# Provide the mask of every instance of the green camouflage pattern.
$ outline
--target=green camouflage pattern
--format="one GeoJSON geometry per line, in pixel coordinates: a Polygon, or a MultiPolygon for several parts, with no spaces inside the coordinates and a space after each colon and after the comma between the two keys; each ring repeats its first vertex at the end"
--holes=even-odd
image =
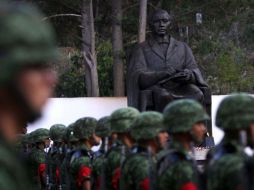
{"type": "Polygon", "coordinates": [[[196,170],[195,172],[195,167],[191,158],[188,153],[184,149],[178,142],[172,142],[169,150],[164,150],[165,154],[160,153],[160,160],[156,163],[161,164],[162,161],[163,163],[163,159],[170,154],[180,154],[182,155],[184,159],[180,159],[168,165],[164,164],[162,169],[163,169],[159,174],[157,170],[156,186],[158,190],[169,190],[167,189],[177,190],[181,189],[184,184],[189,183],[196,184],[194,185],[198,186],[198,178],[196,170]]]}
{"type": "Polygon", "coordinates": [[[0,158],[1,169],[0,172],[0,189],[3,190],[18,190],[16,189],[23,190],[32,190],[34,189],[28,177],[27,171],[25,170],[24,165],[14,150],[13,147],[10,146],[3,141],[4,137],[0,137],[0,154],[2,155],[0,158]]]}
{"type": "Polygon", "coordinates": [[[0,10],[1,14],[0,25],[1,25],[0,32],[0,76],[0,85],[6,84],[13,80],[20,69],[26,66],[37,66],[45,65],[48,61],[52,61],[53,59],[57,58],[57,50],[55,46],[55,40],[52,28],[47,21],[42,22],[41,20],[43,17],[39,11],[33,7],[23,4],[17,4],[9,5],[1,2],[0,10]]]}
{"type": "Polygon", "coordinates": [[[77,142],[78,140],[79,139],[75,137],[74,132],[74,125],[76,124],[73,123],[71,124],[67,127],[65,133],[66,131],[64,139],[66,142],[77,142]]]}
{"type": "Polygon", "coordinates": [[[253,121],[254,123],[254,98],[251,96],[247,94],[241,93],[243,94],[236,94],[229,96],[222,100],[221,104],[219,106],[216,116],[216,125],[221,128],[224,129],[240,129],[249,127],[249,126],[253,121]]]}
{"type": "Polygon", "coordinates": [[[104,137],[109,137],[111,134],[110,118],[109,116],[108,116],[104,117],[102,117],[102,118],[98,120],[96,127],[95,132],[96,135],[103,138],[104,137]]]}
{"type": "Polygon", "coordinates": [[[137,109],[130,107],[126,107],[128,108],[121,108],[114,111],[111,115],[110,124],[111,124],[111,128],[112,132],[120,133],[129,132],[130,128],[131,125],[134,119],[139,115],[139,111],[137,109]]]}
{"type": "Polygon", "coordinates": [[[194,124],[198,122],[203,121],[209,120],[209,117],[205,111],[201,104],[194,100],[185,99],[183,100],[177,100],[173,102],[166,106],[163,113],[164,117],[164,123],[165,127],[169,130],[169,133],[175,133],[186,132],[190,130],[194,124]]]}
{"type": "Polygon", "coordinates": [[[130,131],[131,132],[131,136],[136,140],[147,139],[151,139],[156,137],[160,131],[164,130],[163,119],[162,113],[151,111],[147,112],[144,112],[140,114],[137,117],[132,124],[130,131]]]}
{"type": "Polygon", "coordinates": [[[39,180],[38,172],[38,168],[40,164],[45,164],[46,162],[46,155],[44,151],[44,150],[39,149],[35,147],[34,146],[28,156],[29,164],[29,172],[31,180],[32,183],[34,187],[36,187],[40,189],[42,188],[40,183],[39,180]]]}
{"type": "Polygon", "coordinates": [[[95,183],[98,182],[98,179],[99,181],[102,175],[102,169],[105,159],[104,155],[105,157],[105,155],[102,154],[101,156],[97,157],[93,160],[92,169],[93,167],[92,173],[92,177],[91,181],[92,183],[92,187],[95,188],[95,183]]]}
{"type": "Polygon", "coordinates": [[[229,190],[242,189],[247,189],[244,187],[248,187],[247,181],[248,177],[244,167],[247,160],[247,156],[243,154],[242,149],[237,141],[233,140],[226,139],[224,138],[220,145],[219,145],[213,150],[209,153],[211,158],[208,165],[206,173],[207,177],[207,190],[216,190],[225,189],[229,190]],[[230,147],[230,152],[225,151],[226,147],[230,147]],[[224,147],[224,153],[222,153],[222,147],[224,147]]]}
{"type": "Polygon", "coordinates": [[[149,178],[149,165],[148,154],[142,153],[137,153],[139,154],[134,154],[127,158],[121,170],[121,181],[122,185],[121,186],[121,190],[128,190],[132,189],[139,190],[143,190],[141,187],[141,182],[147,178],[149,178]]]}
{"type": "MultiPolygon", "coordinates": [[[[75,153],[74,153],[71,158],[70,161],[70,170],[71,182],[72,186],[70,187],[74,190],[78,188],[72,185],[75,184],[76,186],[76,179],[78,178],[78,174],[81,167],[81,166],[85,166],[91,168],[92,168],[91,159],[92,158],[87,155],[84,155],[77,157],[74,156],[75,153]]],[[[88,153],[89,153],[90,150],[85,146],[83,145],[76,151],[82,150],[88,153]]]]}
{"type": "Polygon", "coordinates": [[[61,171],[63,171],[64,175],[62,177],[62,181],[63,181],[65,185],[65,189],[69,190],[70,188],[71,190],[71,182],[70,177],[71,179],[70,166],[70,162],[73,151],[74,152],[73,148],[72,150],[68,150],[66,154],[65,155],[64,159],[61,166],[61,171]]]}
{"type": "Polygon", "coordinates": [[[28,142],[28,135],[26,134],[18,134],[16,137],[15,147],[18,149],[22,149],[28,142]]]}
{"type": "Polygon", "coordinates": [[[28,142],[32,144],[36,143],[34,141],[34,135],[35,131],[33,131],[29,133],[28,136],[28,142]]]}
{"type": "Polygon", "coordinates": [[[43,140],[49,138],[49,130],[44,128],[38,128],[40,129],[36,129],[33,133],[32,135],[33,141],[33,142],[37,143],[35,142],[43,142],[43,140]]]}
{"type": "Polygon", "coordinates": [[[66,132],[66,126],[62,124],[56,124],[52,126],[51,125],[49,132],[50,139],[55,142],[60,142],[64,141],[64,139],[66,132]]]}
{"type": "Polygon", "coordinates": [[[111,148],[106,155],[106,159],[104,164],[105,170],[105,179],[106,189],[109,190],[114,190],[114,189],[111,182],[112,182],[112,180],[115,170],[120,167],[121,163],[122,153],[121,145],[122,147],[123,145],[119,143],[120,144],[117,144],[112,147],[111,148]]]}
{"type": "Polygon", "coordinates": [[[91,117],[85,117],[80,119],[79,119],[75,122],[73,130],[74,132],[75,137],[77,137],[79,139],[89,139],[94,134],[96,125],[97,125],[97,120],[95,118],[91,117]]]}
{"type": "Polygon", "coordinates": [[[65,173],[70,171],[67,171],[64,164],[63,164],[67,153],[66,146],[64,143],[58,140],[59,141],[54,141],[53,145],[50,148],[47,154],[47,160],[46,158],[47,164],[47,175],[49,178],[49,186],[53,189],[60,189],[60,188],[64,189],[66,184],[66,179],[65,175],[68,175],[65,173]],[[57,181],[56,174],[56,170],[60,171],[59,172],[59,177],[57,181]]]}

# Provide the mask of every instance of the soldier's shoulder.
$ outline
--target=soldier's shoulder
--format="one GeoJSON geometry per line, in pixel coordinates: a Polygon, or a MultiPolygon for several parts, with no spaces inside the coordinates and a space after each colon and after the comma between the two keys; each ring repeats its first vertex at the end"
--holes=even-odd
{"type": "Polygon", "coordinates": [[[121,154],[121,147],[117,146],[115,147],[110,148],[108,152],[106,153],[105,157],[108,158],[116,156],[121,154]]]}
{"type": "Polygon", "coordinates": [[[164,149],[160,151],[155,155],[155,158],[157,162],[159,161],[167,155],[170,151],[171,150],[165,149],[164,149]]]}
{"type": "Polygon", "coordinates": [[[10,190],[19,189],[21,190],[30,188],[28,184],[27,176],[23,167],[20,160],[17,160],[17,156],[14,151],[10,150],[11,147],[8,147],[0,143],[0,156],[1,154],[0,161],[1,168],[0,173],[0,184],[1,190],[10,190]]]}
{"type": "Polygon", "coordinates": [[[45,163],[45,159],[46,153],[45,155],[44,151],[36,149],[34,149],[30,152],[29,156],[31,161],[35,162],[39,164],[40,163],[45,163]]]}

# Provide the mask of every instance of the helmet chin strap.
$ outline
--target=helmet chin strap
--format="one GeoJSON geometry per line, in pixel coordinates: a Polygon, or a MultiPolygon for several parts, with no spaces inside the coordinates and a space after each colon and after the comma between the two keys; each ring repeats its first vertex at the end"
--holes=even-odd
{"type": "Polygon", "coordinates": [[[24,118],[25,116],[25,122],[30,123],[34,122],[35,121],[39,118],[41,117],[41,112],[39,112],[33,109],[29,102],[28,103],[27,99],[22,92],[22,90],[16,85],[15,85],[13,81],[8,87],[8,88],[11,93],[13,97],[16,101],[17,104],[23,108],[24,118]]]}

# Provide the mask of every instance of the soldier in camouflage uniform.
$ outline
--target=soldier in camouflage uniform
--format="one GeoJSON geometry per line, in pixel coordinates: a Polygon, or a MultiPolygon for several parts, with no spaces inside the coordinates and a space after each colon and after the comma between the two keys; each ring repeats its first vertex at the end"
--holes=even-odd
{"type": "Polygon", "coordinates": [[[66,129],[65,137],[64,139],[67,145],[67,152],[71,152],[77,148],[78,144],[78,139],[79,138],[75,137],[74,132],[74,123],[70,124],[66,129]]]}
{"type": "Polygon", "coordinates": [[[75,122],[73,130],[74,130],[74,134],[79,140],[79,146],[72,155],[70,162],[71,182],[71,187],[73,190],[77,189],[78,190],[90,190],[91,188],[91,184],[90,182],[92,170],[92,152],[91,150],[92,146],[96,145],[95,142],[94,137],[95,133],[95,129],[97,122],[98,121],[94,118],[90,117],[85,117],[80,119],[75,122]]]}
{"type": "Polygon", "coordinates": [[[44,150],[46,148],[49,146],[49,131],[50,130],[41,128],[36,130],[35,130],[33,134],[33,142],[35,143],[35,147],[32,148],[30,153],[29,154],[29,167],[31,176],[30,176],[32,180],[31,180],[34,185],[35,188],[38,189],[46,189],[46,180],[45,182],[46,176],[46,154],[44,150]]]}
{"type": "Polygon", "coordinates": [[[119,183],[120,175],[120,167],[124,160],[126,155],[127,149],[127,148],[131,148],[134,144],[134,140],[130,135],[129,133],[130,127],[134,119],[139,115],[139,111],[138,110],[134,108],[129,107],[127,108],[121,108],[113,112],[111,115],[110,123],[111,127],[112,135],[117,134],[117,137],[122,141],[120,142],[118,141],[114,142],[112,146],[106,155],[105,168],[105,173],[106,189],[109,190],[114,190],[112,189],[118,190],[120,182],[119,183]],[[124,143],[124,145],[121,144],[124,143]]]}
{"type": "Polygon", "coordinates": [[[21,156],[23,154],[29,152],[28,147],[29,142],[28,141],[28,134],[18,134],[16,138],[16,140],[15,144],[18,154],[19,152],[21,156]]]}
{"type": "Polygon", "coordinates": [[[52,34],[52,30],[47,22],[41,22],[42,15],[35,8],[20,3],[9,1],[5,2],[2,0],[0,4],[0,93],[0,124],[1,128],[0,135],[0,149],[1,153],[0,162],[1,166],[0,173],[0,190],[31,190],[26,171],[21,161],[13,149],[12,145],[15,140],[17,133],[21,133],[27,122],[32,122],[40,115],[42,108],[45,104],[47,99],[52,93],[55,82],[55,75],[49,69],[48,61],[52,61],[56,56],[56,49],[54,45],[55,41],[52,34]]]}
{"type": "Polygon", "coordinates": [[[65,183],[61,180],[62,178],[63,172],[59,171],[61,170],[61,166],[65,155],[65,144],[64,139],[66,132],[66,128],[64,125],[60,124],[56,124],[50,127],[50,129],[49,134],[50,138],[53,142],[53,144],[50,148],[47,155],[47,187],[51,189],[56,189],[63,188],[62,183],[65,183]]]}
{"type": "Polygon", "coordinates": [[[223,139],[220,144],[215,147],[215,149],[209,152],[208,157],[209,162],[207,170],[207,190],[219,190],[223,189],[232,190],[243,190],[250,189],[250,183],[253,179],[248,182],[248,177],[253,178],[248,173],[246,165],[247,161],[247,157],[243,150],[246,145],[246,137],[254,134],[250,132],[254,127],[254,98],[249,95],[245,94],[236,94],[227,97],[223,99],[218,109],[216,116],[216,125],[223,130],[225,134],[223,139]]]}
{"type": "Polygon", "coordinates": [[[197,190],[199,187],[199,181],[198,172],[196,168],[195,162],[191,156],[191,152],[193,147],[193,143],[198,142],[202,142],[205,132],[205,123],[209,118],[202,106],[197,102],[193,100],[177,100],[170,104],[166,107],[163,113],[164,117],[164,124],[167,128],[172,138],[169,149],[162,154],[158,161],[157,166],[157,186],[156,190],[166,190],[170,189],[175,190],[197,190]]]}
{"type": "Polygon", "coordinates": [[[102,117],[102,118],[98,120],[95,131],[96,136],[100,137],[102,139],[102,143],[100,149],[94,155],[93,163],[92,176],[92,189],[95,190],[100,190],[105,189],[105,165],[102,164],[105,162],[105,155],[107,152],[109,147],[112,143],[111,133],[110,118],[109,116],[105,116],[107,117],[102,117]]]}
{"type": "Polygon", "coordinates": [[[160,148],[159,142],[157,137],[160,132],[164,130],[163,123],[163,116],[159,112],[143,112],[137,117],[132,125],[131,130],[131,134],[133,138],[137,141],[137,145],[128,156],[124,162],[121,169],[121,190],[145,190],[154,189],[154,182],[153,182],[155,175],[155,168],[154,157],[160,148]]]}
{"type": "Polygon", "coordinates": [[[62,181],[65,183],[64,188],[64,189],[69,190],[71,189],[71,184],[70,177],[71,179],[70,170],[70,160],[72,155],[75,151],[78,145],[78,137],[77,139],[74,135],[73,127],[74,129],[74,123],[71,123],[66,129],[65,137],[64,139],[66,143],[66,152],[62,165],[62,170],[64,174],[63,178],[62,176],[62,181]]]}

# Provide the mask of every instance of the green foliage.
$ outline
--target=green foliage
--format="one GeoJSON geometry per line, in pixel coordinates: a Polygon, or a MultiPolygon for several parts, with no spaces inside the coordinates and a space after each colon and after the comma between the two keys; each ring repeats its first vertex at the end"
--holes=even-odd
{"type": "MultiPolygon", "coordinates": [[[[59,63],[55,69],[59,74],[59,82],[56,88],[56,92],[55,96],[60,97],[81,97],[86,96],[85,79],[85,68],[83,62],[83,58],[82,53],[76,50],[72,53],[69,53],[63,61],[59,63]]],[[[98,66],[97,64],[99,82],[100,90],[100,96],[113,96],[113,75],[112,52],[112,47],[110,41],[101,41],[97,46],[97,58],[98,66]]]]}
{"type": "Polygon", "coordinates": [[[66,61],[65,65],[62,70],[58,68],[59,76],[59,81],[55,91],[57,97],[82,97],[86,95],[85,80],[85,72],[84,68],[82,55],[77,51],[69,58],[66,59],[66,61]]]}
{"type": "MultiPolygon", "coordinates": [[[[213,94],[224,94],[239,91],[253,92],[253,83],[254,85],[253,73],[254,69],[252,63],[254,59],[254,26],[253,22],[254,18],[254,1],[252,0],[180,0],[161,0],[161,8],[171,11],[174,19],[170,34],[180,40],[185,41],[189,44],[200,67],[205,77],[211,88],[213,94]],[[203,25],[197,26],[195,22],[195,14],[200,11],[203,15],[203,25]],[[189,34],[188,39],[185,30],[180,34],[180,29],[184,29],[189,26],[189,34]],[[253,58],[249,59],[248,58],[253,54],[253,58]]],[[[113,96],[113,72],[112,49],[110,40],[112,33],[111,25],[112,13],[111,1],[103,0],[93,0],[94,7],[96,38],[96,44],[100,93],[101,96],[113,96]]],[[[65,61],[68,63],[60,65],[59,84],[57,87],[56,96],[72,97],[79,96],[85,96],[84,68],[82,56],[77,52],[65,61]]],[[[123,21],[122,19],[124,52],[123,51],[124,62],[127,62],[129,53],[137,41],[139,8],[137,0],[123,1],[123,21]]],[[[80,17],[57,17],[51,19],[56,30],[58,39],[59,46],[81,49],[80,17]]],[[[47,16],[68,13],[81,14],[80,10],[82,5],[81,0],[72,1],[66,0],[59,1],[55,0],[27,0],[39,5],[43,9],[47,16]]],[[[148,17],[158,4],[159,0],[150,0],[148,7],[148,17]]]]}
{"type": "Polygon", "coordinates": [[[252,65],[248,61],[246,56],[246,52],[241,49],[236,47],[232,42],[227,44],[220,44],[223,48],[217,52],[218,54],[214,60],[213,64],[215,65],[214,73],[212,73],[208,81],[212,87],[214,94],[226,94],[234,92],[252,92],[253,90],[254,78],[252,73],[254,69],[252,65]]]}
{"type": "Polygon", "coordinates": [[[112,49],[112,45],[110,41],[101,41],[97,46],[97,61],[98,65],[97,66],[98,70],[98,74],[100,90],[100,96],[113,96],[113,68],[112,49]]]}

